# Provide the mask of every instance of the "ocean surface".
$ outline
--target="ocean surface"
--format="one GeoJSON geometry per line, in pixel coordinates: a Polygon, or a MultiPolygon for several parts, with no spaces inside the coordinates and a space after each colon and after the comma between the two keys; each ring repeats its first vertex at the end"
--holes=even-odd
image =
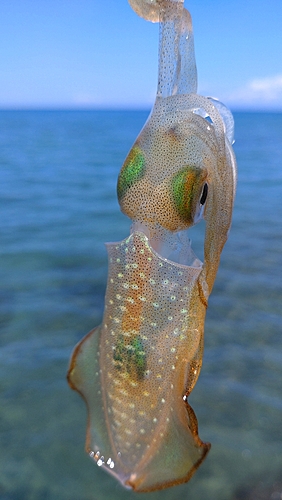
{"type": "MultiPolygon", "coordinates": [[[[69,389],[66,379],[69,358],[75,344],[91,329],[101,321],[107,274],[107,258],[104,242],[121,240],[129,233],[130,221],[120,213],[116,197],[116,179],[123,160],[146,119],[148,112],[138,111],[0,111],[0,254],[0,500],[131,500],[137,498],[156,500],[277,500],[282,498],[282,113],[235,113],[236,133],[235,151],[238,163],[238,187],[232,229],[222,256],[216,283],[209,302],[205,331],[205,351],[201,375],[189,401],[198,417],[200,439],[213,443],[205,461],[189,483],[160,492],[139,495],[126,490],[94,464],[84,452],[86,409],[80,396],[69,389]]],[[[202,256],[202,224],[192,230],[195,253],[202,256]]]]}

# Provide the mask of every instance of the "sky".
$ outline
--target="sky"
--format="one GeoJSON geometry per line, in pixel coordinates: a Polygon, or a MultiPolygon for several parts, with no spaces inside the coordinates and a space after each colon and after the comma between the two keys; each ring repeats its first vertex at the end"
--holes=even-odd
{"type": "MultiPolygon", "coordinates": [[[[71,109],[115,108],[120,109],[150,109],[156,94],[158,50],[158,25],[143,20],[134,13],[126,0],[0,0],[0,109],[52,108],[71,109]]],[[[199,87],[199,94],[216,97],[234,110],[282,110],[282,0],[185,0],[185,6],[192,14],[199,87]]]]}

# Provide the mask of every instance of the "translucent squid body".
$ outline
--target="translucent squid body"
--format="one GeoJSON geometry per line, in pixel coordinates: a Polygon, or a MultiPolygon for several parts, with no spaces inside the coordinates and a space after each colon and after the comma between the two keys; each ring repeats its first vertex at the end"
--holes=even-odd
{"type": "Polygon", "coordinates": [[[132,7],[141,16],[153,21],[160,21],[159,75],[156,100],[150,116],[123,164],[118,180],[117,192],[121,210],[133,220],[130,236],[121,242],[108,244],[109,270],[103,322],[86,336],[76,347],[72,356],[68,376],[70,385],[82,395],[86,402],[88,410],[87,451],[96,462],[111,473],[124,485],[138,491],[152,491],[188,481],[208,452],[210,444],[200,441],[196,416],[188,403],[188,397],[198,378],[202,362],[205,314],[209,295],[214,283],[222,250],[230,228],[236,180],[236,163],[231,145],[233,141],[233,117],[225,106],[218,101],[198,95],[191,18],[181,0],[129,0],[132,7]],[[203,264],[192,252],[186,230],[202,218],[206,221],[203,264]]]}

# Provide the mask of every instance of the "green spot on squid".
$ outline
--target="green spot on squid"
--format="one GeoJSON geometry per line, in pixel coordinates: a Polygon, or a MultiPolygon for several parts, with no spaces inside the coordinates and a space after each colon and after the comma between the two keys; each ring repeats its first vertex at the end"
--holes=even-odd
{"type": "Polygon", "coordinates": [[[138,146],[134,146],[131,150],[124,163],[120,172],[118,180],[117,189],[118,198],[120,201],[129,188],[135,183],[143,177],[145,169],[145,159],[143,154],[141,150],[138,146]]]}
{"type": "Polygon", "coordinates": [[[120,371],[125,371],[130,375],[132,379],[142,380],[146,369],[146,355],[143,344],[139,336],[137,335],[130,339],[125,339],[121,334],[118,339],[115,347],[113,352],[113,356],[115,367],[120,371]]]}
{"type": "Polygon", "coordinates": [[[193,224],[193,221],[197,204],[199,200],[200,192],[204,177],[204,173],[200,168],[188,166],[176,173],[172,180],[172,196],[175,207],[181,219],[188,224],[193,224]]]}

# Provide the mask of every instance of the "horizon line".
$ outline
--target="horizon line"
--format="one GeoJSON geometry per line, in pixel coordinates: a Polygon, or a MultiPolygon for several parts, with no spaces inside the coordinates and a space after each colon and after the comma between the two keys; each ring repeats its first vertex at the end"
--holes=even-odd
{"type": "MultiPolygon", "coordinates": [[[[130,106],[101,106],[91,107],[61,106],[19,106],[1,107],[0,105],[0,112],[9,112],[36,111],[41,112],[45,111],[56,112],[64,112],[62,111],[71,112],[91,112],[96,111],[107,112],[123,112],[127,111],[138,112],[136,111],[145,112],[150,112],[153,106],[149,107],[137,106],[136,107],[130,106]]],[[[231,111],[233,113],[273,113],[282,114],[282,107],[277,109],[271,108],[237,107],[233,106],[229,107],[227,106],[231,111]]]]}

